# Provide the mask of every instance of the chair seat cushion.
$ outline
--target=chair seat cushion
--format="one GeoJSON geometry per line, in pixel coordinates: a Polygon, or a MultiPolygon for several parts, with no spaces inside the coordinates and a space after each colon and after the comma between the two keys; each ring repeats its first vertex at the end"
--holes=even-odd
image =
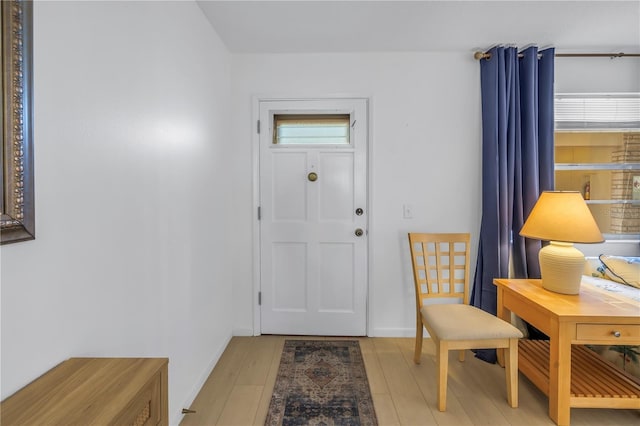
{"type": "Polygon", "coordinates": [[[481,309],[465,304],[437,304],[423,306],[421,310],[422,317],[439,339],[444,340],[463,340],[505,338],[523,338],[522,332],[509,323],[481,309]]]}

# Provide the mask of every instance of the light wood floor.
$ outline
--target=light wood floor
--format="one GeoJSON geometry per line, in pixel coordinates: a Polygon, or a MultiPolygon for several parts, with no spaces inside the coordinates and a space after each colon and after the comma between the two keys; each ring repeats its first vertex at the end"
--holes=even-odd
{"type": "MultiPolygon", "coordinates": [[[[438,412],[436,405],[436,390],[434,346],[429,339],[424,339],[422,364],[416,365],[412,362],[413,339],[401,338],[359,338],[378,421],[382,425],[553,425],[547,414],[548,399],[520,374],[519,384],[519,408],[513,409],[508,406],[506,398],[504,371],[501,367],[478,360],[469,352],[464,363],[457,362],[457,354],[452,353],[450,357],[447,412],[438,412]]],[[[261,336],[257,337],[234,337],[190,408],[197,412],[185,416],[181,425],[263,425],[267,412],[285,338],[301,339],[301,337],[261,336]]],[[[572,425],[640,425],[640,410],[571,409],[572,425]]]]}

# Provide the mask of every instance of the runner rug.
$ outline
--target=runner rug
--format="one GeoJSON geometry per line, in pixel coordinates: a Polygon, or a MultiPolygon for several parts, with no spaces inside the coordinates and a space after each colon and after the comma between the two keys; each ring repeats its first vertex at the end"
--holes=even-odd
{"type": "Polygon", "coordinates": [[[362,357],[358,341],[353,340],[320,341],[306,340],[286,340],[265,425],[271,426],[286,425],[378,425],[375,413],[362,357]]]}

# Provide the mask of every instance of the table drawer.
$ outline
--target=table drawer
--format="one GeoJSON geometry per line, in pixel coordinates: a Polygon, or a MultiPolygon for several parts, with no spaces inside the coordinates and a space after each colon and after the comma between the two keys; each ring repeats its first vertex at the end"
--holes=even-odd
{"type": "Polygon", "coordinates": [[[130,425],[134,426],[153,425],[157,425],[161,417],[161,378],[159,372],[145,388],[129,405],[118,417],[113,423],[115,425],[130,425]]]}
{"type": "Polygon", "coordinates": [[[632,344],[638,344],[640,341],[640,324],[577,324],[576,334],[577,340],[603,340],[609,343],[632,344]]]}

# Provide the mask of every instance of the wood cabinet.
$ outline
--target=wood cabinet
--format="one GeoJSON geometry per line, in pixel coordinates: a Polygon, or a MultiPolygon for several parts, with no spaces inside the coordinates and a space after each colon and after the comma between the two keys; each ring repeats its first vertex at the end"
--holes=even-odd
{"type": "Polygon", "coordinates": [[[168,358],[72,358],[55,367],[2,402],[0,422],[3,426],[44,424],[51,425],[132,425],[139,426],[168,425],[168,358]]]}

